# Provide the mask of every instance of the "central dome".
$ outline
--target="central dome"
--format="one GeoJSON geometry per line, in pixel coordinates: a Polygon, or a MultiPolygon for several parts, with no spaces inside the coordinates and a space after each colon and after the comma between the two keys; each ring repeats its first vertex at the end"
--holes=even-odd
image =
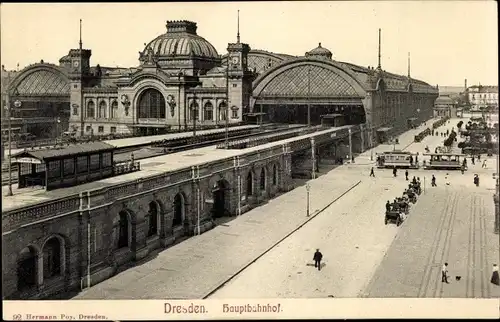
{"type": "Polygon", "coordinates": [[[182,20],[184,21],[167,21],[167,32],[159,36],[150,42],[146,47],[143,53],[147,53],[150,47],[155,55],[160,58],[166,58],[182,56],[197,57],[212,59],[219,59],[219,55],[213,45],[202,37],[198,36],[196,32],[197,28],[197,24],[194,22],[182,20]]]}
{"type": "Polygon", "coordinates": [[[305,54],[306,57],[323,58],[332,59],[332,52],[329,50],[321,46],[321,43],[319,43],[318,47],[315,48],[305,54]]]}
{"type": "Polygon", "coordinates": [[[443,96],[439,96],[435,101],[435,105],[453,105],[454,103],[452,99],[449,96],[445,95],[441,95],[443,96]]]}

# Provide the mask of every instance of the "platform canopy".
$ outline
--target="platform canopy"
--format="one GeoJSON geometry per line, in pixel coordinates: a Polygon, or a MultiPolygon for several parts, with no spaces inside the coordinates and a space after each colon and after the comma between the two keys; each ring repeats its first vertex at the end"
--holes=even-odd
{"type": "Polygon", "coordinates": [[[92,153],[104,151],[111,151],[116,148],[114,146],[103,142],[93,142],[91,143],[77,144],[66,146],[56,147],[34,150],[25,150],[13,155],[16,158],[12,161],[15,163],[22,163],[41,164],[53,159],[60,159],[65,157],[85,154],[86,155],[92,153]]]}

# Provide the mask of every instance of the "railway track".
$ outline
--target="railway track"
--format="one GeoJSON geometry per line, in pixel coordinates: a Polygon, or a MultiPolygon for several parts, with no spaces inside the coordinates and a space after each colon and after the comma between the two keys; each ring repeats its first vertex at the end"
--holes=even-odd
{"type": "MultiPolygon", "coordinates": [[[[162,143],[163,142],[152,142],[152,145],[148,147],[137,148],[134,150],[126,149],[117,149],[122,151],[115,154],[114,161],[119,162],[130,160],[132,152],[134,155],[134,159],[136,161],[150,158],[167,154],[175,153],[219,144],[225,142],[225,134],[223,137],[212,139],[211,140],[188,142],[188,144],[182,144],[182,140],[175,141],[162,143]]],[[[238,135],[232,135],[229,131],[228,141],[241,140],[243,139],[264,137],[271,135],[276,135],[282,133],[289,132],[295,129],[298,130],[304,126],[289,127],[288,125],[278,126],[275,128],[263,130],[257,132],[238,135]]],[[[2,186],[8,185],[8,164],[4,163],[2,166],[2,186]]],[[[13,165],[12,178],[12,183],[14,184],[18,182],[17,166],[13,165]]]]}

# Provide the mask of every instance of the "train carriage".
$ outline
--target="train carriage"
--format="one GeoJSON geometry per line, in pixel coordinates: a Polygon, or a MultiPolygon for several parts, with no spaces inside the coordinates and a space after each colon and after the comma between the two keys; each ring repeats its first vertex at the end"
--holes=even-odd
{"type": "Polygon", "coordinates": [[[377,168],[404,168],[408,169],[411,168],[415,169],[418,168],[418,164],[416,162],[416,155],[410,152],[397,150],[385,152],[377,154],[377,168]]]}

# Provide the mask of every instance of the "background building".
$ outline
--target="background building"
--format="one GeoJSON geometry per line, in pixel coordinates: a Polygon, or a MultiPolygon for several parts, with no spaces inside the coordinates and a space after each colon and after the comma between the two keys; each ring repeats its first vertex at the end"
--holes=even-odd
{"type": "Polygon", "coordinates": [[[434,107],[434,117],[457,117],[457,102],[450,98],[449,95],[441,95],[435,100],[434,107]]]}
{"type": "Polygon", "coordinates": [[[490,108],[498,110],[499,103],[498,96],[498,86],[492,86],[474,85],[467,88],[468,94],[468,98],[470,102],[473,109],[481,109],[490,108]]]}
{"type": "Polygon", "coordinates": [[[19,72],[9,88],[24,104],[19,112],[22,117],[32,117],[38,113],[61,118],[61,131],[69,131],[79,135],[105,135],[111,133],[134,135],[159,134],[174,130],[188,130],[194,128],[207,128],[246,122],[260,122],[307,123],[307,109],[311,109],[310,124],[320,124],[324,115],[334,116],[336,124],[366,124],[367,141],[382,142],[416,124],[432,117],[434,101],[438,95],[438,89],[422,81],[411,78],[408,58],[408,75],[403,76],[384,71],[381,65],[380,29],[379,34],[379,58],[377,67],[365,67],[335,60],[333,53],[320,45],[299,57],[253,49],[247,44],[241,42],[239,32],[235,43],[228,43],[227,54],[221,56],[210,42],[198,35],[196,23],[188,21],[167,21],[166,32],[146,44],[139,56],[139,66],[130,68],[110,68],[97,65],[91,66],[91,49],[83,49],[81,41],[79,49],[72,49],[55,65],[42,63],[32,65],[19,72]]]}

